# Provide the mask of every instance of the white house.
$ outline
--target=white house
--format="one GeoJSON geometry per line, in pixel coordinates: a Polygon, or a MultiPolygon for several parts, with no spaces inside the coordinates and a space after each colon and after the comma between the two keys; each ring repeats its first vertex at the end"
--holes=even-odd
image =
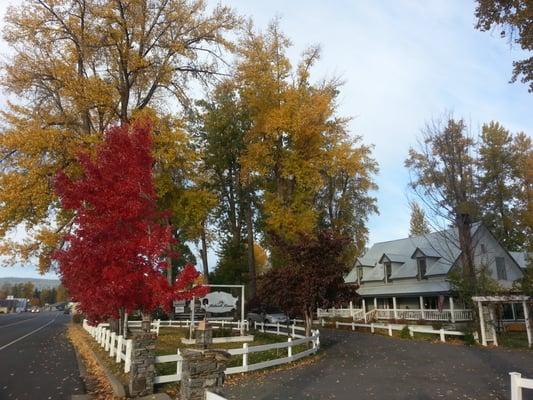
{"type": "MultiPolygon", "coordinates": [[[[372,317],[380,319],[431,320],[458,322],[472,319],[472,313],[454,299],[449,279],[450,272],[459,266],[461,253],[456,228],[444,231],[374,244],[364,255],[357,260],[353,269],[345,278],[345,282],[359,285],[358,293],[362,298],[363,314],[373,310],[372,317]]],[[[525,256],[521,253],[509,253],[483,224],[478,223],[472,226],[472,233],[474,248],[474,262],[477,268],[484,266],[486,272],[502,286],[510,289],[514,281],[523,276],[521,266],[525,266],[525,256]]],[[[515,309],[503,310],[515,319],[520,317],[515,309]]]]}

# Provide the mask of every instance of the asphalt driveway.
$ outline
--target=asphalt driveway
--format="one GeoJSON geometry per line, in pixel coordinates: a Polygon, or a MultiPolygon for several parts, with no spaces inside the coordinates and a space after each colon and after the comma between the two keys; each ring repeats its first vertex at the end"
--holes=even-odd
{"type": "MultiPolygon", "coordinates": [[[[321,329],[321,339],[323,346],[322,357],[313,364],[268,374],[227,387],[226,394],[229,399],[247,400],[252,399],[264,400],[313,399],[361,400],[372,399],[510,399],[508,372],[520,372],[524,377],[533,378],[533,351],[485,348],[407,340],[363,333],[321,329]]],[[[533,399],[533,390],[524,390],[524,400],[533,399]]]]}

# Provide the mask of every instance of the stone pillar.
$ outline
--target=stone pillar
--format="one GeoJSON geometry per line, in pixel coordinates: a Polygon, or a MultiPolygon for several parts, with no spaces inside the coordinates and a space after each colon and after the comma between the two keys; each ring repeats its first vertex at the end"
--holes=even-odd
{"type": "Polygon", "coordinates": [[[132,356],[129,383],[129,397],[139,397],[153,394],[154,389],[155,369],[155,347],[156,333],[143,332],[134,335],[132,338],[133,347],[132,348],[132,356]]]}
{"type": "Polygon", "coordinates": [[[186,349],[181,353],[183,358],[182,371],[179,400],[205,400],[205,389],[215,393],[220,393],[224,382],[224,373],[227,363],[231,357],[229,353],[223,350],[206,349],[207,350],[186,349]]]}

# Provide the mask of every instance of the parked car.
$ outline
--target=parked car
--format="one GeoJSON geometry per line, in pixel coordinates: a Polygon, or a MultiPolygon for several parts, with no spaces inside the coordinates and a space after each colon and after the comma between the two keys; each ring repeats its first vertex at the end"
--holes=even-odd
{"type": "Polygon", "coordinates": [[[252,323],[254,322],[277,323],[284,324],[289,322],[289,317],[284,313],[280,310],[275,308],[265,308],[261,309],[253,309],[248,312],[247,317],[248,321],[252,323]]]}
{"type": "Polygon", "coordinates": [[[36,307],[33,307],[31,310],[32,313],[38,313],[40,312],[40,308],[36,307]]]}

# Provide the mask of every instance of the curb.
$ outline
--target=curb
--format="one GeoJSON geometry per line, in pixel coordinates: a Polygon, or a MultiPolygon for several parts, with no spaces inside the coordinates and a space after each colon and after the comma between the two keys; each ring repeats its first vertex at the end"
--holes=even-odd
{"type": "Polygon", "coordinates": [[[125,398],[127,393],[127,389],[123,383],[112,373],[109,370],[104,363],[100,358],[96,352],[95,353],[89,345],[87,348],[96,360],[98,364],[102,369],[113,391],[115,396],[122,398],[125,398]]]}

